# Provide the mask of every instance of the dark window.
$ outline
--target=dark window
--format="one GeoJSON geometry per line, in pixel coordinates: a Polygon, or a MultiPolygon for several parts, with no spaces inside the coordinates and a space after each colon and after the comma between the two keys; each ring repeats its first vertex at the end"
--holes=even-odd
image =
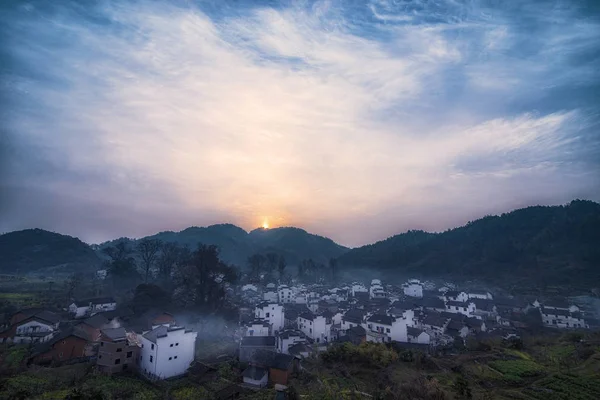
{"type": "Polygon", "coordinates": [[[144,348],[144,344],[143,343],[141,347],[144,348]]]}
{"type": "Polygon", "coordinates": [[[174,359],[177,359],[177,356],[174,356],[174,359]]]}
{"type": "Polygon", "coordinates": [[[122,348],[118,348],[117,347],[116,352],[122,352],[122,348]]]}
{"type": "Polygon", "coordinates": [[[115,361],[115,365],[120,364],[121,360],[120,359],[116,359],[115,361]]]}
{"type": "Polygon", "coordinates": [[[131,358],[132,356],[132,351],[128,351],[126,356],[127,358],[131,358]]]}
{"type": "Polygon", "coordinates": [[[177,346],[180,344],[178,343],[174,344],[177,346]]]}
{"type": "Polygon", "coordinates": [[[170,347],[173,347],[173,344],[170,344],[170,347]]]}
{"type": "Polygon", "coordinates": [[[266,318],[269,318],[270,317],[270,313],[266,313],[266,318]]]}
{"type": "Polygon", "coordinates": [[[142,361],[142,356],[140,354],[139,360],[142,361]]]}
{"type": "Polygon", "coordinates": [[[312,329],[313,328],[309,329],[310,333],[312,333],[312,329]]]}
{"type": "Polygon", "coordinates": [[[123,368],[124,371],[127,370],[128,366],[129,365],[125,364],[124,363],[123,368]]]}
{"type": "Polygon", "coordinates": [[[390,333],[390,328],[386,328],[386,332],[389,333],[390,333]]]}
{"type": "Polygon", "coordinates": [[[98,358],[101,359],[102,357],[102,355],[99,355],[98,358]]]}
{"type": "Polygon", "coordinates": [[[169,357],[169,360],[172,360],[172,357],[169,357]]]}
{"type": "Polygon", "coordinates": [[[153,357],[151,354],[150,359],[151,364],[153,361],[153,357]]]}
{"type": "Polygon", "coordinates": [[[151,344],[151,350],[155,349],[154,348],[154,344],[151,344]]]}
{"type": "Polygon", "coordinates": [[[100,342],[102,343],[99,345],[104,346],[104,342],[100,342]]]}

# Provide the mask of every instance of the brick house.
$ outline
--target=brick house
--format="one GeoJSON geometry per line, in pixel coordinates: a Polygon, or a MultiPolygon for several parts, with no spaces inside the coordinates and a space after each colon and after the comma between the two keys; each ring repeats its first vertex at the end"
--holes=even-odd
{"type": "Polygon", "coordinates": [[[140,347],[128,339],[127,334],[124,328],[109,328],[101,331],[100,340],[100,345],[98,349],[97,366],[97,370],[102,373],[110,375],[116,373],[137,368],[136,360],[138,359],[140,347]]]}
{"type": "Polygon", "coordinates": [[[254,352],[252,359],[249,362],[251,366],[268,369],[268,379],[269,383],[274,384],[287,385],[291,374],[295,371],[297,363],[294,356],[267,350],[258,350],[254,352]]]}
{"type": "Polygon", "coordinates": [[[76,328],[68,328],[55,336],[47,342],[40,344],[34,348],[30,361],[37,364],[59,363],[81,359],[83,361],[94,355],[94,350],[92,344],[84,331],[76,328]]]}

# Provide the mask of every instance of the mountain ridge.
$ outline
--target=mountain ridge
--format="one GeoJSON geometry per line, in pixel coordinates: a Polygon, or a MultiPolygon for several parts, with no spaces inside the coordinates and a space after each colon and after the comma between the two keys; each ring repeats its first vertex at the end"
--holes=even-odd
{"type": "Polygon", "coordinates": [[[600,278],[600,204],[585,200],[574,200],[566,205],[556,206],[532,206],[493,216],[486,216],[461,226],[437,233],[418,231],[409,231],[372,244],[354,248],[338,258],[339,265],[346,268],[357,267],[368,267],[376,270],[428,277],[437,276],[452,276],[467,279],[473,278],[499,282],[504,279],[514,281],[534,280],[546,285],[566,283],[588,286],[594,281],[598,284],[600,278]]]}

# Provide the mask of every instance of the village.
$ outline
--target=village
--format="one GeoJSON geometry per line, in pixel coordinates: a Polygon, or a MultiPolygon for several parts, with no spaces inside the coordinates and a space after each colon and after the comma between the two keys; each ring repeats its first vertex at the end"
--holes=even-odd
{"type": "MultiPolygon", "coordinates": [[[[533,298],[500,296],[485,290],[461,288],[449,283],[438,285],[413,278],[400,285],[387,284],[378,278],[367,282],[353,282],[339,285],[290,283],[248,283],[227,287],[227,297],[237,306],[239,326],[231,330],[231,340],[237,343],[236,359],[245,367],[218,398],[234,398],[247,390],[257,390],[268,387],[284,392],[291,377],[301,369],[303,360],[316,355],[339,343],[383,343],[426,353],[463,343],[470,338],[497,337],[504,341],[519,341],[522,331],[538,323],[540,329],[575,330],[594,328],[598,323],[578,305],[563,298],[533,298]]],[[[198,369],[208,371],[212,368],[196,358],[200,333],[180,322],[172,313],[156,308],[139,315],[120,305],[112,296],[75,300],[61,312],[40,308],[24,309],[12,314],[0,333],[0,342],[29,348],[27,364],[52,367],[77,363],[93,363],[96,374],[109,375],[128,373],[152,382],[179,377],[198,369]]]]}

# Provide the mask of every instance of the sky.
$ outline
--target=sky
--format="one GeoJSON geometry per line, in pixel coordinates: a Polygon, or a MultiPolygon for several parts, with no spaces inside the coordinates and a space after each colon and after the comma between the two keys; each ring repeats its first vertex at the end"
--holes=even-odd
{"type": "Polygon", "coordinates": [[[91,244],[123,236],[139,237],[162,231],[229,222],[250,230],[267,222],[270,227],[297,226],[352,247],[370,243],[410,229],[445,230],[477,218],[535,204],[564,204],[575,198],[600,200],[600,1],[361,0],[297,1],[204,0],[138,1],[71,0],[11,1],[0,4],[0,232],[37,227],[75,236],[91,244]]]}

